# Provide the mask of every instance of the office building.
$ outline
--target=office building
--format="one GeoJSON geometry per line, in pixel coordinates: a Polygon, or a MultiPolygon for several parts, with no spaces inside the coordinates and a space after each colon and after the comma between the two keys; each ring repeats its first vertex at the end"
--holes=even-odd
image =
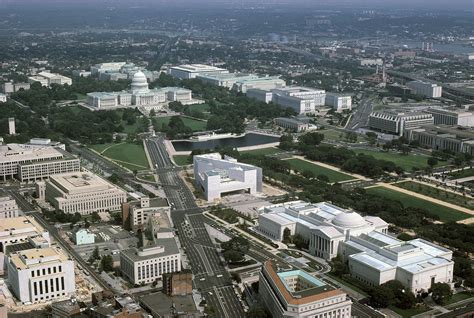
{"type": "Polygon", "coordinates": [[[207,201],[212,201],[220,198],[222,194],[232,192],[244,191],[253,194],[262,191],[262,169],[248,164],[239,163],[234,158],[227,156],[222,157],[219,153],[210,153],[212,154],[197,155],[193,157],[194,171],[195,181],[197,186],[203,189],[204,195],[207,201]]]}
{"type": "Polygon", "coordinates": [[[72,72],[73,76],[80,77],[89,77],[91,76],[91,72],[90,71],[80,70],[73,70],[72,72]]]}
{"type": "Polygon", "coordinates": [[[7,96],[5,94],[1,94],[0,92],[0,103],[5,103],[7,100],[7,96]]]}
{"type": "Polygon", "coordinates": [[[407,87],[411,89],[411,91],[415,94],[424,96],[430,98],[440,98],[442,95],[442,86],[440,86],[436,84],[419,81],[412,81],[407,83],[407,87]]]}
{"type": "Polygon", "coordinates": [[[314,125],[306,122],[301,121],[296,118],[290,118],[278,117],[280,118],[275,118],[274,121],[275,125],[290,130],[294,132],[303,132],[316,129],[318,128],[314,125]]]}
{"type": "Polygon", "coordinates": [[[163,274],[177,272],[181,271],[181,256],[175,238],[171,237],[172,238],[161,238],[156,240],[154,246],[138,248],[132,248],[121,251],[120,256],[120,265],[123,275],[127,278],[134,284],[149,284],[161,278],[163,274]]]}
{"type": "Polygon", "coordinates": [[[454,126],[440,125],[430,125],[419,128],[406,130],[404,134],[405,138],[410,142],[417,141],[420,146],[430,148],[434,150],[448,150],[454,153],[467,153],[474,157],[474,130],[471,128],[466,128],[454,126]]]}
{"type": "Polygon", "coordinates": [[[11,253],[8,258],[7,262],[8,276],[12,291],[19,300],[23,303],[38,303],[67,298],[75,294],[76,289],[75,285],[74,262],[67,257],[58,247],[47,247],[45,248],[34,248],[11,253]]]}
{"type": "Polygon", "coordinates": [[[0,222],[0,252],[4,254],[7,247],[13,244],[24,243],[28,242],[30,238],[38,238],[45,242],[45,244],[49,244],[50,240],[49,233],[41,226],[36,222],[34,218],[23,216],[13,218],[9,218],[5,219],[0,222]]]}
{"type": "Polygon", "coordinates": [[[179,101],[186,104],[192,102],[192,96],[191,91],[183,88],[170,87],[166,88],[150,89],[148,87],[148,82],[144,73],[140,71],[133,75],[131,89],[127,91],[117,92],[93,92],[87,94],[87,102],[89,106],[98,109],[112,109],[118,107],[137,107],[141,106],[154,109],[159,108],[167,101],[179,101]]]}
{"type": "Polygon", "coordinates": [[[301,201],[290,202],[263,207],[260,211],[258,228],[259,232],[272,239],[278,241],[283,241],[284,232],[287,228],[290,235],[300,234],[309,244],[309,250],[311,254],[330,260],[338,255],[339,246],[346,238],[348,234],[355,236],[372,232],[373,231],[386,232],[388,228],[388,224],[378,217],[373,217],[369,216],[363,217],[356,212],[344,209],[325,202],[313,204],[301,201]]]}
{"type": "Polygon", "coordinates": [[[146,228],[149,222],[155,215],[163,213],[169,215],[170,211],[170,208],[166,200],[161,198],[155,198],[151,199],[147,197],[141,197],[138,201],[124,202],[122,206],[122,215],[123,227],[128,230],[136,231],[140,229],[142,230],[146,228]]]}
{"type": "Polygon", "coordinates": [[[369,286],[376,286],[391,280],[397,280],[414,293],[428,292],[433,283],[442,283],[453,284],[453,270],[452,251],[421,239],[416,239],[405,242],[380,232],[372,232],[358,236],[352,236],[341,244],[341,255],[348,263],[351,276],[369,286]]]}
{"type": "Polygon", "coordinates": [[[96,75],[100,73],[111,72],[119,72],[122,67],[128,63],[125,62],[111,62],[107,63],[102,63],[91,66],[90,70],[92,75],[96,75]]]}
{"type": "Polygon", "coordinates": [[[270,103],[272,101],[273,97],[273,93],[270,91],[263,90],[259,89],[248,89],[246,92],[246,96],[250,98],[254,98],[258,100],[266,103],[270,103]]]}
{"type": "Polygon", "coordinates": [[[351,110],[352,108],[352,98],[350,95],[331,93],[327,92],[329,93],[326,93],[325,102],[325,106],[329,106],[335,110],[337,112],[341,112],[345,110],[351,110]]]}
{"type": "Polygon", "coordinates": [[[278,264],[270,260],[264,263],[261,270],[259,278],[259,294],[265,306],[270,312],[272,317],[277,318],[289,317],[334,318],[351,318],[351,306],[352,302],[342,290],[333,287],[304,271],[292,269],[288,270],[284,270],[278,267],[278,264]]]}
{"type": "Polygon", "coordinates": [[[77,317],[86,310],[87,307],[85,303],[78,301],[74,298],[64,300],[51,303],[51,314],[52,318],[68,318],[77,317]]]}
{"type": "Polygon", "coordinates": [[[147,316],[142,310],[141,306],[133,299],[129,295],[119,296],[112,296],[112,297],[98,303],[93,306],[86,311],[87,317],[100,318],[141,318],[147,316]]]}
{"type": "Polygon", "coordinates": [[[30,88],[30,83],[19,83],[7,82],[3,84],[2,85],[2,92],[5,94],[9,94],[20,91],[21,90],[29,90],[30,88]]]}
{"type": "Polygon", "coordinates": [[[372,59],[368,58],[364,58],[359,60],[361,66],[383,66],[383,60],[379,58],[372,59]]]}
{"type": "Polygon", "coordinates": [[[216,73],[212,74],[201,74],[196,77],[202,81],[214,85],[224,87],[235,90],[239,92],[246,93],[248,89],[253,89],[270,90],[278,88],[284,88],[286,85],[285,81],[275,76],[261,76],[254,74],[232,73],[216,73]]]}
{"type": "Polygon", "coordinates": [[[474,127],[474,112],[468,111],[461,109],[452,108],[448,109],[434,108],[430,108],[425,112],[432,114],[434,120],[434,124],[437,125],[463,126],[464,127],[474,127]]]}
{"type": "Polygon", "coordinates": [[[40,180],[48,177],[53,174],[80,171],[80,160],[67,153],[60,147],[53,147],[48,145],[16,144],[7,144],[5,145],[0,145],[0,176],[5,180],[8,178],[14,177],[23,182],[40,180]]]}
{"type": "Polygon", "coordinates": [[[206,83],[217,86],[224,87],[229,88],[227,89],[232,89],[237,82],[242,80],[259,78],[259,76],[254,74],[236,73],[211,73],[207,74],[200,74],[196,76],[196,78],[206,83]]]}
{"type": "Polygon", "coordinates": [[[282,107],[288,108],[292,108],[297,114],[315,113],[318,107],[325,105],[325,98],[326,94],[324,90],[318,90],[310,88],[300,87],[288,87],[286,88],[276,89],[272,90],[273,94],[272,101],[282,107]]]}
{"type": "Polygon", "coordinates": [[[15,135],[16,133],[16,131],[15,118],[8,118],[9,130],[9,135],[15,135]]]}
{"type": "Polygon", "coordinates": [[[17,204],[15,200],[9,196],[1,196],[1,192],[0,195],[0,219],[14,218],[18,217],[20,213],[20,209],[17,204]]]}
{"type": "Polygon", "coordinates": [[[193,290],[192,279],[193,281],[193,273],[189,270],[184,270],[177,273],[171,273],[163,274],[162,281],[163,279],[163,291],[166,295],[170,296],[191,295],[193,290]]]}
{"type": "Polygon", "coordinates": [[[410,129],[417,128],[434,123],[434,119],[432,114],[423,113],[417,112],[411,112],[406,113],[393,111],[375,111],[370,114],[369,119],[369,127],[372,129],[391,134],[402,135],[406,129],[410,129]]]}
{"type": "Polygon", "coordinates": [[[48,180],[44,182],[44,198],[40,198],[48,201],[58,210],[68,213],[78,213],[85,215],[95,212],[111,211],[120,210],[122,203],[126,201],[126,192],[96,175],[89,172],[74,172],[52,175],[48,180]]]}
{"type": "Polygon", "coordinates": [[[54,73],[44,71],[29,77],[28,78],[29,83],[33,83],[38,82],[43,86],[49,87],[53,84],[62,85],[68,84],[66,85],[72,85],[72,79],[62,75],[54,73]]]}
{"type": "Polygon", "coordinates": [[[181,65],[169,68],[168,73],[172,76],[176,78],[183,79],[189,79],[196,78],[201,75],[222,74],[229,73],[228,70],[208,65],[198,64],[189,64],[185,65],[181,65]]]}
{"type": "Polygon", "coordinates": [[[74,232],[72,235],[73,242],[77,245],[92,244],[96,243],[95,242],[95,234],[93,233],[88,229],[81,228],[74,232]]]}

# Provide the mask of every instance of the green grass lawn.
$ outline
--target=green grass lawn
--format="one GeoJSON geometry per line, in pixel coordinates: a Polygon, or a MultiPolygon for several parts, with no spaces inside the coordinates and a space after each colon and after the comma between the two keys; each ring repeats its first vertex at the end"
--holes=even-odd
{"type": "MultiPolygon", "coordinates": [[[[329,140],[338,141],[343,140],[344,142],[345,138],[346,132],[342,131],[343,130],[329,129],[321,129],[323,130],[319,130],[316,132],[322,134],[325,136],[325,140],[329,140]],[[342,135],[342,139],[341,137],[342,135]]],[[[362,136],[358,135],[357,140],[357,142],[363,141],[364,139],[362,136]]]]}
{"type": "Polygon", "coordinates": [[[251,150],[243,151],[239,152],[243,154],[260,155],[272,155],[283,151],[279,149],[274,147],[270,147],[266,148],[257,149],[251,150]]]}
{"type": "Polygon", "coordinates": [[[192,160],[189,155],[175,155],[174,154],[173,159],[178,166],[180,166],[189,165],[193,163],[192,160]]]}
{"type": "Polygon", "coordinates": [[[349,180],[354,179],[352,176],[336,171],[323,167],[319,165],[315,164],[299,159],[290,159],[286,160],[294,170],[302,172],[307,170],[313,172],[317,176],[322,174],[327,176],[330,182],[337,182],[349,180]]]}
{"type": "Polygon", "coordinates": [[[399,183],[394,184],[395,186],[428,196],[457,205],[471,209],[474,209],[474,199],[468,198],[461,195],[450,192],[448,192],[438,188],[410,181],[399,183]]]}
{"type": "Polygon", "coordinates": [[[194,110],[202,112],[208,112],[210,108],[210,106],[208,104],[204,103],[205,104],[200,104],[190,105],[189,108],[190,110],[194,110]]]}
{"type": "Polygon", "coordinates": [[[472,297],[474,297],[474,293],[465,292],[461,292],[461,293],[454,294],[451,298],[446,304],[450,304],[458,302],[463,300],[468,299],[472,297]]]}
{"type": "Polygon", "coordinates": [[[462,220],[470,217],[470,215],[457,210],[446,207],[433,203],[429,201],[417,198],[410,195],[393,190],[381,186],[377,187],[366,189],[368,193],[376,195],[381,197],[395,200],[399,201],[406,207],[411,207],[424,209],[429,211],[435,215],[438,215],[441,221],[445,222],[462,220]]]}
{"type": "MultiPolygon", "coordinates": [[[[393,162],[400,167],[406,171],[412,171],[412,168],[415,167],[419,169],[422,169],[428,166],[427,163],[427,159],[430,157],[420,155],[416,155],[412,154],[404,155],[392,152],[375,151],[362,149],[351,149],[357,153],[361,153],[375,157],[377,159],[385,160],[393,162]]],[[[436,167],[445,165],[448,163],[444,161],[439,161],[436,167]]]]}
{"type": "Polygon", "coordinates": [[[469,177],[474,176],[474,169],[470,168],[471,169],[467,169],[450,173],[450,175],[449,173],[450,179],[457,179],[469,177]]]}
{"type": "Polygon", "coordinates": [[[148,161],[147,160],[142,144],[121,143],[117,144],[113,144],[95,145],[89,146],[93,149],[97,151],[102,154],[102,155],[115,161],[119,164],[131,170],[145,170],[149,169],[148,161]]]}
{"type": "Polygon", "coordinates": [[[389,308],[401,316],[405,318],[405,317],[409,318],[427,311],[431,309],[430,307],[423,306],[417,307],[419,308],[406,309],[402,309],[394,306],[390,306],[389,308]]]}
{"type": "MultiPolygon", "coordinates": [[[[204,131],[206,130],[207,122],[205,121],[198,120],[191,118],[180,116],[183,121],[184,125],[190,128],[194,131],[204,131]]],[[[172,117],[158,117],[154,119],[156,125],[158,129],[162,129],[161,128],[163,124],[167,126],[168,125],[171,118],[172,117]]]]}

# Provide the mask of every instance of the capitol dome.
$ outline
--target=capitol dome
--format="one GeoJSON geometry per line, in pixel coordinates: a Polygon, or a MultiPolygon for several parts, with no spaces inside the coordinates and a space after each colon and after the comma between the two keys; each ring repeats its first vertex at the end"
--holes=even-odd
{"type": "Polygon", "coordinates": [[[339,214],[331,221],[334,225],[346,228],[351,228],[360,227],[366,225],[366,222],[363,217],[361,217],[358,213],[354,212],[344,212],[339,214]]]}
{"type": "Polygon", "coordinates": [[[149,91],[147,79],[145,75],[142,71],[139,71],[133,75],[131,86],[131,89],[133,93],[142,93],[147,92],[149,91]]]}

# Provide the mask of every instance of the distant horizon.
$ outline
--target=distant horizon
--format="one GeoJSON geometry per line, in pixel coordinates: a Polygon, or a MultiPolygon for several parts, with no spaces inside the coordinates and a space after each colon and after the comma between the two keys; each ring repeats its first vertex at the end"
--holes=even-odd
{"type": "Polygon", "coordinates": [[[364,9],[368,6],[373,6],[374,9],[383,8],[394,8],[401,9],[419,8],[430,9],[449,8],[453,11],[474,11],[474,0],[455,0],[451,1],[439,0],[433,0],[429,1],[425,0],[326,0],[322,1],[314,0],[170,0],[78,0],[0,0],[0,6],[22,7],[30,5],[48,5],[82,6],[87,5],[122,6],[126,7],[141,6],[161,6],[165,5],[170,7],[183,5],[194,6],[237,6],[241,5],[250,6],[290,6],[296,8],[299,6],[306,7],[316,7],[320,6],[327,7],[336,7],[343,6],[346,8],[355,8],[359,7],[364,9]]]}

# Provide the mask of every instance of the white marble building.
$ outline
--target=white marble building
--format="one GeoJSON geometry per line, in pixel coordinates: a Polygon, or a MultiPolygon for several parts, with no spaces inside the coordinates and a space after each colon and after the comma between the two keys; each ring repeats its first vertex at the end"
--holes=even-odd
{"type": "Polygon", "coordinates": [[[219,153],[212,153],[210,154],[198,155],[193,157],[194,171],[195,181],[197,186],[203,189],[205,197],[209,202],[220,198],[223,193],[242,191],[248,191],[251,195],[262,191],[262,169],[248,164],[239,163],[234,158],[227,156],[222,157],[219,153]]]}

